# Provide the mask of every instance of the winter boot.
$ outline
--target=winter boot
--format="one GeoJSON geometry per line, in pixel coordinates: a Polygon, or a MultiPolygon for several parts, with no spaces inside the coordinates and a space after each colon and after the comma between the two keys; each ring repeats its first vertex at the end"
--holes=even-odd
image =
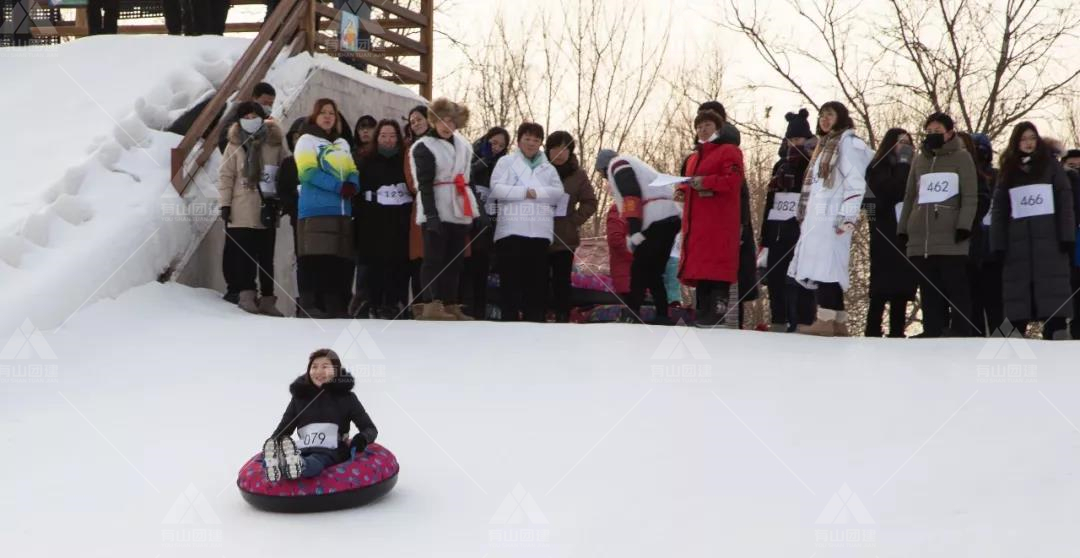
{"type": "Polygon", "coordinates": [[[788,327],[787,324],[781,323],[772,323],[769,327],[769,331],[775,333],[784,333],[788,331],[788,327]]]}
{"type": "Polygon", "coordinates": [[[242,310],[254,314],[259,314],[259,308],[256,299],[256,291],[252,290],[246,290],[239,293],[239,298],[238,305],[242,310]]]}
{"type": "Polygon", "coordinates": [[[457,321],[474,321],[473,317],[468,315],[463,312],[463,305],[459,304],[454,304],[450,305],[447,305],[444,307],[445,311],[454,316],[457,321]]]}
{"type": "Polygon", "coordinates": [[[404,312],[393,306],[382,306],[375,313],[378,319],[390,321],[397,319],[400,317],[404,318],[404,312]]]}
{"type": "Polygon", "coordinates": [[[844,311],[838,311],[835,323],[834,324],[834,335],[838,337],[850,337],[847,325],[848,314],[844,311]]]}
{"type": "Polygon", "coordinates": [[[309,293],[301,293],[298,302],[298,307],[297,316],[301,318],[321,319],[325,319],[329,317],[323,310],[319,309],[316,303],[316,297],[315,293],[307,292],[309,293]]]}
{"type": "Polygon", "coordinates": [[[281,447],[276,438],[269,438],[264,442],[263,449],[263,458],[266,478],[269,482],[274,483],[278,482],[282,477],[281,447]]]}
{"type": "Polygon", "coordinates": [[[295,480],[301,478],[303,472],[304,460],[291,437],[284,437],[279,440],[280,454],[280,462],[282,471],[285,477],[290,480],[295,480]]]}
{"type": "Polygon", "coordinates": [[[416,318],[417,320],[432,321],[456,321],[455,315],[447,311],[442,302],[437,300],[422,305],[421,313],[416,318]]]}
{"type": "Polygon", "coordinates": [[[725,318],[728,312],[728,301],[729,293],[716,290],[710,296],[707,306],[700,319],[696,321],[695,325],[700,328],[705,328],[712,329],[726,327],[725,318]]]}
{"type": "Polygon", "coordinates": [[[817,317],[811,326],[800,325],[798,331],[803,334],[816,336],[831,337],[835,336],[837,331],[836,326],[837,311],[823,308],[819,308],[817,312],[817,317]]]}
{"type": "Polygon", "coordinates": [[[350,317],[345,296],[337,294],[326,294],[324,297],[327,317],[331,319],[346,319],[350,317]]]}
{"type": "Polygon", "coordinates": [[[239,294],[234,291],[228,291],[224,294],[223,299],[227,302],[233,304],[237,304],[239,300],[239,294]]]}
{"type": "Polygon", "coordinates": [[[272,295],[270,296],[264,296],[258,300],[258,309],[261,314],[274,317],[283,317],[283,314],[276,308],[277,301],[277,297],[272,295]]]}
{"type": "Polygon", "coordinates": [[[353,318],[357,318],[361,319],[370,317],[370,313],[371,307],[369,302],[362,294],[355,294],[352,298],[348,306],[348,315],[353,318]]]}

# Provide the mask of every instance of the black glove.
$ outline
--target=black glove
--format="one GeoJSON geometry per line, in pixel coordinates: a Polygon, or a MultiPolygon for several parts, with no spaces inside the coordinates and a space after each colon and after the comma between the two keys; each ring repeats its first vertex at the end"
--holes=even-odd
{"type": "Polygon", "coordinates": [[[424,224],[424,231],[436,235],[442,235],[443,231],[442,223],[438,216],[428,216],[424,224]]]}
{"type": "Polygon", "coordinates": [[[955,234],[955,242],[960,243],[965,241],[971,237],[971,231],[966,229],[956,229],[955,234]]]}
{"type": "Polygon", "coordinates": [[[231,222],[231,206],[224,206],[220,208],[220,214],[223,221],[227,224],[231,222]]]}
{"type": "Polygon", "coordinates": [[[897,235],[897,240],[899,245],[902,246],[906,246],[908,243],[909,238],[907,234],[901,233],[897,235]]]}
{"type": "Polygon", "coordinates": [[[350,445],[350,449],[355,449],[357,454],[362,453],[369,443],[361,434],[356,434],[352,439],[350,445]]]}

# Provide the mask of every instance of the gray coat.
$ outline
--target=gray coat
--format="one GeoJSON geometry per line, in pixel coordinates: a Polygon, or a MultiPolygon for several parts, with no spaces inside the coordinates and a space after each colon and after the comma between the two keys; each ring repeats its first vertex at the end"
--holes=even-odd
{"type": "Polygon", "coordinates": [[[1058,161],[1050,160],[1044,169],[1018,172],[1018,176],[1005,176],[1003,171],[994,192],[990,233],[991,247],[996,252],[1004,252],[1003,283],[1003,298],[1006,317],[1011,320],[1044,320],[1053,317],[1072,317],[1070,278],[1070,254],[1062,250],[1063,243],[1074,243],[1076,226],[1070,182],[1058,161]],[[1009,189],[1033,184],[1052,184],[1054,199],[1054,214],[1013,219],[1009,189]]]}

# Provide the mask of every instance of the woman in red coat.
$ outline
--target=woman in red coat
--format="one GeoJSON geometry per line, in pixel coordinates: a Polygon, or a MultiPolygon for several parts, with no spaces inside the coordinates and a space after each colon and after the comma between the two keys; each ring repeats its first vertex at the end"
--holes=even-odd
{"type": "Polygon", "coordinates": [[[693,179],[679,186],[684,202],[684,212],[682,222],[682,245],[678,276],[684,284],[695,287],[701,313],[696,322],[699,327],[720,327],[727,310],[730,285],[737,280],[739,260],[740,220],[740,192],[744,177],[743,153],[737,146],[721,138],[719,132],[727,118],[721,106],[719,111],[703,111],[698,114],[694,123],[699,142],[684,166],[686,175],[693,179]]]}

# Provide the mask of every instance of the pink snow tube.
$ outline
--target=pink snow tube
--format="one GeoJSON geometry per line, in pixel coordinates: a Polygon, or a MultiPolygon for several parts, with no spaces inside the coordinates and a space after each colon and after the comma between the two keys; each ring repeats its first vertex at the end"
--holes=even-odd
{"type": "Polygon", "coordinates": [[[319,476],[309,479],[287,480],[271,483],[266,479],[261,452],[250,459],[239,472],[237,484],[245,500],[257,508],[267,511],[290,513],[302,513],[337,510],[359,506],[372,501],[388,493],[396,483],[399,467],[396,457],[388,450],[374,442],[352,460],[327,467],[319,476]]]}

